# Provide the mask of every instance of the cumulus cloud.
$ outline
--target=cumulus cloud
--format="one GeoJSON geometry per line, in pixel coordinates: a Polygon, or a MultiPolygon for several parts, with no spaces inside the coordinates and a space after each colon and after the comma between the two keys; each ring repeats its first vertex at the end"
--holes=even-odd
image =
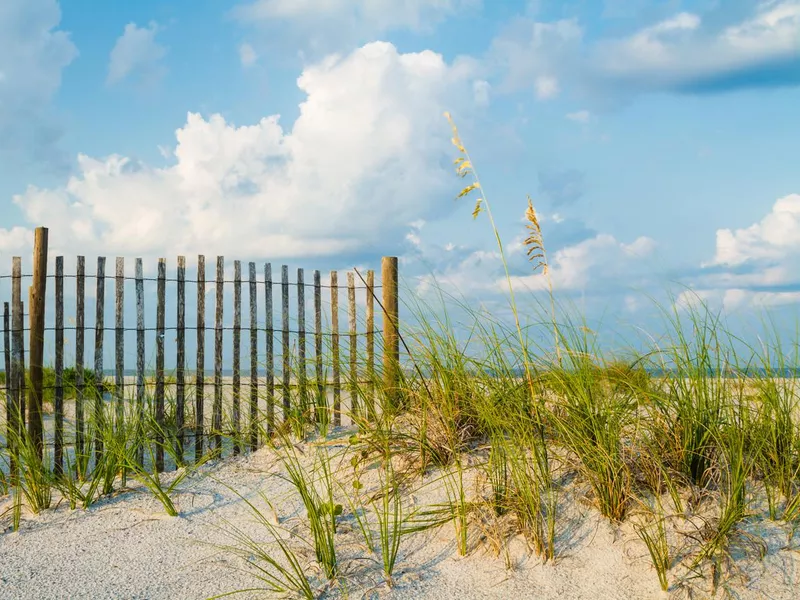
{"type": "MultiPolygon", "coordinates": [[[[579,242],[564,246],[553,252],[548,258],[553,289],[561,293],[573,293],[585,290],[604,291],[613,288],[617,291],[643,281],[648,275],[647,259],[653,254],[656,242],[646,237],[641,237],[628,244],[619,241],[610,234],[597,234],[579,242]]],[[[419,277],[417,291],[421,296],[440,287],[466,295],[490,299],[508,291],[508,282],[505,276],[501,257],[498,251],[463,247],[455,248],[433,244],[427,245],[416,240],[415,249],[420,261],[424,261],[434,269],[434,273],[419,277]]],[[[517,290],[544,291],[548,290],[548,280],[542,272],[530,273],[531,269],[520,236],[507,246],[507,260],[512,273],[512,284],[517,290]]]]}
{"type": "Polygon", "coordinates": [[[61,134],[60,128],[50,111],[51,100],[60,86],[63,70],[74,60],[78,53],[67,32],[57,29],[62,16],[57,0],[3,0],[0,10],[0,38],[2,45],[0,56],[0,157],[17,160],[21,157],[43,160],[58,158],[54,147],[61,134]]]}
{"type": "Polygon", "coordinates": [[[694,92],[713,91],[738,87],[756,87],[800,82],[800,54],[797,49],[800,35],[800,1],[789,0],[781,2],[760,2],[752,16],[742,22],[731,24],[720,31],[714,32],[703,30],[701,16],[684,12],[642,30],[625,39],[601,42],[594,50],[598,69],[612,82],[637,88],[694,92]]]}
{"type": "Polygon", "coordinates": [[[452,209],[452,203],[441,202],[454,192],[448,126],[442,115],[444,108],[468,109],[473,78],[468,64],[450,63],[431,51],[401,55],[391,43],[371,43],[344,57],[334,56],[304,70],[297,83],[306,96],[298,117],[288,132],[282,128],[276,115],[249,126],[234,126],[218,114],[207,117],[190,113],[184,126],[177,130],[173,165],[155,168],[118,155],[101,158],[79,155],[77,173],[62,186],[48,190],[32,187],[14,199],[30,224],[53,224],[51,244],[73,252],[153,256],[212,252],[256,258],[307,257],[360,252],[401,243],[408,223],[452,209]]]}
{"type": "Polygon", "coordinates": [[[742,229],[719,229],[716,234],[716,251],[714,259],[710,264],[735,266],[751,261],[783,259],[792,254],[800,254],[800,194],[791,194],[777,200],[769,213],[760,221],[742,229]]]}
{"type": "Polygon", "coordinates": [[[754,306],[767,307],[791,303],[800,297],[800,194],[791,194],[778,199],[767,214],[760,220],[747,227],[736,229],[719,229],[716,233],[716,247],[713,259],[701,265],[701,269],[690,278],[694,288],[703,292],[704,298],[727,309],[754,306]]]}
{"type": "Polygon", "coordinates": [[[110,54],[107,79],[109,86],[130,78],[137,78],[139,83],[147,85],[154,83],[161,79],[167,71],[162,62],[167,52],[167,48],[156,41],[156,35],[159,31],[159,26],[152,22],[146,27],[139,27],[134,23],[130,23],[125,26],[123,34],[118,38],[110,54]]]}
{"type": "Polygon", "coordinates": [[[587,41],[579,24],[573,20],[545,23],[523,18],[509,27],[493,42],[493,58],[506,68],[508,84],[513,87],[531,86],[538,91],[542,80],[557,80],[563,89],[565,80],[579,90],[601,98],[609,94],[653,92],[706,93],[757,87],[773,87],[800,84],[800,0],[765,0],[756,4],[748,16],[720,27],[713,23],[706,23],[702,15],[683,11],[624,36],[587,41]]]}
{"type": "MultiPolygon", "coordinates": [[[[592,238],[556,251],[550,259],[550,276],[554,289],[573,290],[582,290],[591,284],[597,286],[613,281],[627,280],[628,285],[632,284],[636,276],[641,274],[642,259],[647,258],[655,249],[655,240],[642,236],[628,244],[619,241],[611,234],[599,234],[592,238]]],[[[511,278],[513,284],[526,287],[534,290],[547,288],[546,277],[541,273],[511,278]]]]}

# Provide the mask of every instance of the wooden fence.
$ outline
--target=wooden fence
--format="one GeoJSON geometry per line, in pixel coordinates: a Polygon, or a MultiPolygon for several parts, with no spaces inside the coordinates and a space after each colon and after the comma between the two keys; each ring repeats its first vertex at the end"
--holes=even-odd
{"type": "MultiPolygon", "coordinates": [[[[93,433],[89,418],[102,419],[105,396],[110,396],[120,420],[129,401],[141,410],[148,403],[159,426],[165,423],[165,388],[174,388],[174,440],[183,456],[186,442],[194,438],[194,460],[199,460],[208,450],[222,452],[224,387],[230,386],[230,428],[233,453],[241,452],[241,440],[254,451],[263,441],[260,431],[270,435],[276,427],[276,405],[279,400],[284,422],[292,412],[292,397],[314,398],[312,418],[330,417],[334,426],[341,424],[342,372],[339,336],[346,336],[349,355],[343,373],[353,414],[371,415],[375,396],[376,338],[383,356],[381,393],[394,394],[399,376],[397,258],[382,258],[380,285],[375,284],[374,271],[346,273],[348,329],[340,333],[339,273],[330,271],[330,283],[322,286],[320,270],[313,271],[313,282],[306,282],[304,269],[298,267],[295,282],[290,282],[288,266],[282,264],[279,281],[274,280],[271,263],[263,264],[263,280],[258,280],[256,262],[249,262],[248,279],[242,281],[242,262],[234,261],[233,281],[225,281],[225,258],[217,255],[214,280],[206,280],[205,256],[198,256],[195,280],[187,279],[186,257],[177,257],[176,278],[167,279],[166,259],[159,259],[156,278],[144,278],[142,259],[135,259],[135,277],[126,276],[124,258],[115,259],[114,325],[105,324],[106,257],[97,257],[96,274],[87,274],[85,257],[78,256],[74,275],[65,273],[63,256],[55,257],[55,274],[48,274],[48,229],[41,227],[35,230],[32,276],[22,274],[21,257],[12,258],[11,299],[3,305],[3,316],[7,438],[13,459],[12,441],[25,433],[40,456],[50,458],[45,445],[43,405],[44,391],[52,389],[52,438],[54,471],[63,472],[66,447],[72,446],[77,454],[92,453],[97,462],[103,451],[103,441],[93,433]],[[174,283],[176,304],[174,382],[168,382],[165,373],[165,320],[167,283],[174,283]],[[65,439],[65,373],[65,331],[74,330],[74,414],[71,418],[73,440],[65,439]],[[213,326],[213,382],[206,377],[206,287],[214,283],[215,315],[213,326]],[[135,381],[131,384],[125,377],[125,332],[136,332],[135,381]],[[75,327],[65,327],[64,283],[75,278],[75,327]],[[135,282],[136,328],[125,326],[125,281],[135,282]],[[155,327],[146,327],[145,280],[156,282],[155,327]],[[114,384],[106,380],[104,349],[106,331],[114,331],[114,384]],[[54,383],[44,385],[44,348],[48,333],[52,332],[54,383]],[[243,331],[249,334],[249,365],[243,385],[250,387],[247,399],[242,397],[241,341],[243,331]],[[95,278],[95,326],[86,325],[86,280],[95,278]],[[146,332],[155,331],[155,365],[152,382],[146,378],[146,332]],[[194,328],[186,322],[186,287],[195,283],[197,316],[194,328]],[[230,353],[232,378],[223,378],[224,335],[225,330],[233,332],[230,353]],[[196,334],[195,370],[189,370],[186,350],[187,330],[196,334]],[[225,288],[233,285],[232,326],[224,326],[225,288]],[[94,363],[90,371],[85,365],[86,333],[94,331],[94,363]],[[242,327],[242,283],[249,287],[249,324],[242,327]],[[273,286],[280,284],[281,315],[279,327],[274,323],[273,286]],[[29,327],[25,328],[22,279],[31,277],[28,302],[29,327]],[[357,291],[364,290],[364,331],[358,332],[357,291]],[[306,291],[313,289],[313,328],[306,328],[306,291]],[[330,291],[329,331],[323,328],[323,288],[330,291]],[[296,288],[295,328],[290,326],[290,287],[296,288]],[[206,388],[213,387],[210,428],[206,418],[206,388]],[[382,315],[382,332],[374,329],[374,312],[376,303],[382,315]],[[281,370],[276,374],[276,334],[280,334],[281,370]],[[46,326],[46,305],[51,302],[55,322],[53,327],[46,326]],[[28,335],[29,374],[26,378],[25,331],[28,335]],[[358,357],[358,337],[364,337],[362,357],[358,357]],[[313,352],[307,353],[308,337],[313,337],[313,352]],[[194,411],[192,423],[187,423],[187,409],[194,411]],[[258,327],[259,314],[265,317],[264,327],[258,327]],[[259,307],[259,288],[263,289],[263,305],[259,307]],[[322,368],[331,370],[332,379],[322,368]]],[[[164,470],[164,439],[156,442],[155,469],[164,470]]]]}

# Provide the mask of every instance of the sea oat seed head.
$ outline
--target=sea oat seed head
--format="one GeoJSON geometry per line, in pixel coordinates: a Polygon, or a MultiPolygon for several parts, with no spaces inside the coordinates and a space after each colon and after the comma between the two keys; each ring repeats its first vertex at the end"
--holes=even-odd
{"type": "Polygon", "coordinates": [[[534,271],[541,267],[546,276],[548,272],[548,266],[546,260],[540,224],[530,196],[528,196],[528,206],[525,214],[527,222],[526,227],[530,233],[523,243],[527,248],[527,254],[529,259],[534,265],[534,271]]]}

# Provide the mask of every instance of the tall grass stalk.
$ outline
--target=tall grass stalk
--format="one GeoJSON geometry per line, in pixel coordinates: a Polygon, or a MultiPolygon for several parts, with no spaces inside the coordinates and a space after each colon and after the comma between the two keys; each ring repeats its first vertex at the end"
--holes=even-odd
{"type": "Polygon", "coordinates": [[[372,505],[378,525],[378,534],[384,575],[388,586],[393,587],[393,574],[399,553],[404,522],[402,501],[390,461],[386,461],[383,466],[380,484],[380,499],[373,501],[372,505]]]}
{"type": "MultiPolygon", "coordinates": [[[[256,524],[264,528],[277,548],[277,552],[273,554],[268,550],[267,545],[256,540],[250,533],[228,521],[223,532],[234,540],[234,545],[217,546],[220,550],[228,551],[244,560],[249,568],[247,572],[263,584],[263,587],[241,589],[218,595],[213,598],[220,598],[239,594],[265,591],[285,595],[294,594],[307,600],[314,600],[318,597],[307,574],[307,569],[301,562],[298,556],[281,536],[282,529],[270,522],[269,518],[248,499],[226,484],[220,484],[228,489],[247,505],[255,519],[256,524]]],[[[265,503],[270,504],[262,491],[260,495],[265,503]]]]}
{"type": "Polygon", "coordinates": [[[332,474],[330,468],[330,457],[324,447],[314,456],[314,466],[322,471],[323,496],[316,490],[314,473],[307,470],[303,467],[293,444],[284,435],[280,459],[287,472],[287,480],[295,487],[304,505],[312,535],[317,561],[329,581],[335,579],[338,573],[337,555],[334,540],[337,525],[335,520],[342,512],[342,506],[334,502],[332,474]]]}
{"type": "Polygon", "coordinates": [[[453,522],[455,531],[457,552],[461,556],[466,556],[468,552],[468,518],[471,508],[471,504],[467,502],[464,486],[464,471],[461,458],[459,455],[455,460],[452,468],[447,470],[444,475],[444,483],[448,498],[449,507],[453,516],[453,522]]]}
{"type": "Polygon", "coordinates": [[[646,546],[650,556],[652,564],[657,573],[661,589],[666,592],[669,588],[668,573],[672,565],[672,557],[667,535],[665,514],[660,499],[656,495],[655,506],[648,511],[649,521],[634,523],[634,528],[637,535],[646,546]]]}
{"type": "MultiPolygon", "coordinates": [[[[16,431],[9,429],[9,445],[13,450],[15,460],[10,461],[16,472],[12,474],[11,480],[17,483],[18,488],[25,500],[25,504],[32,512],[37,514],[51,507],[53,497],[52,493],[54,476],[49,467],[49,456],[45,450],[40,456],[39,448],[24,426],[16,431]]],[[[19,415],[16,422],[21,423],[19,415]]]]}

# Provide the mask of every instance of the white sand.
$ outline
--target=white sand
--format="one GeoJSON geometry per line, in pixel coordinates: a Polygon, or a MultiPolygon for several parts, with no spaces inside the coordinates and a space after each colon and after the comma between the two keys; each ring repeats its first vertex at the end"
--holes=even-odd
{"type": "MultiPolygon", "coordinates": [[[[243,565],[238,560],[201,542],[227,543],[218,526],[231,521],[257,539],[267,539],[262,527],[253,524],[248,507],[221,483],[231,486],[266,510],[257,493],[261,489],[274,504],[280,524],[307,540],[309,536],[301,503],[289,484],[277,477],[279,463],[272,449],[263,449],[252,455],[229,459],[208,466],[181,485],[176,496],[180,517],[166,517],[160,504],[138,485],[101,501],[88,510],[71,510],[63,504],[38,516],[26,515],[20,531],[0,533],[0,596],[3,600],[83,598],[199,599],[251,586],[257,581],[235,568],[243,565]]],[[[509,547],[515,566],[510,572],[479,538],[479,527],[471,528],[471,554],[465,558],[457,557],[452,524],[403,539],[395,587],[390,591],[382,584],[381,568],[369,560],[346,509],[336,541],[349,598],[459,599],[466,598],[641,599],[664,598],[646,550],[629,525],[613,528],[592,508],[568,494],[558,542],[559,560],[546,565],[527,551],[519,537],[509,547]]],[[[797,552],[784,549],[785,535],[777,530],[768,535],[770,550],[764,561],[739,561],[748,581],[734,580],[729,583],[739,598],[797,598],[795,586],[800,585],[800,557],[797,552]]],[[[442,487],[430,485],[413,493],[418,506],[443,500],[442,487]]],[[[318,575],[311,550],[299,553],[313,574],[318,575]]],[[[247,598],[274,597],[264,593],[233,596],[247,598]]],[[[346,597],[337,587],[324,597],[346,597]]],[[[9,506],[9,498],[0,498],[0,514],[9,506]]],[[[351,472],[347,456],[342,457],[342,469],[351,472]]],[[[292,548],[303,549],[300,540],[292,539],[292,548]]],[[[342,445],[329,447],[331,452],[345,449],[342,445]]],[[[685,589],[673,595],[685,598],[685,589]]]]}

